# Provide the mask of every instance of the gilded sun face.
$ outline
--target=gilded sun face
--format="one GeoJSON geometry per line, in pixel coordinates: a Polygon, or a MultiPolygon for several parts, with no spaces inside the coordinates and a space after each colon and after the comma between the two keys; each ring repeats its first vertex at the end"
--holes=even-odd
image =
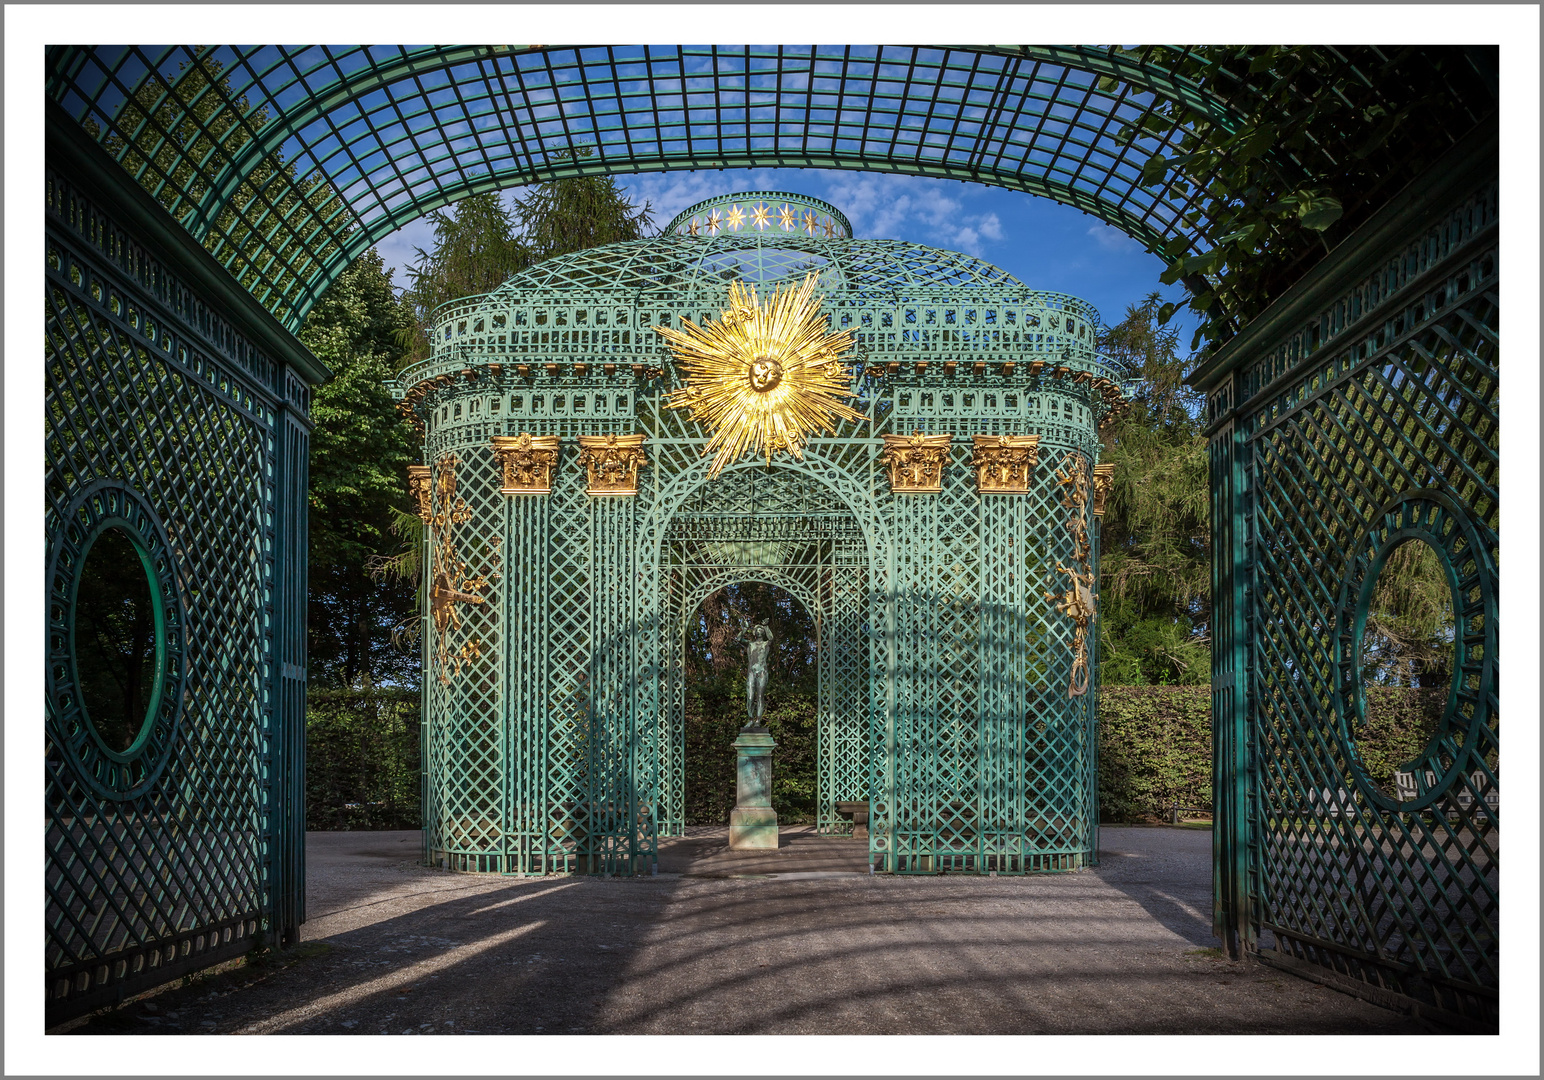
{"type": "Polygon", "coordinates": [[[781,364],[775,359],[766,355],[759,355],[752,362],[749,369],[749,380],[751,388],[758,393],[766,393],[776,388],[782,380],[783,372],[781,364]]]}
{"type": "Polygon", "coordinates": [[[682,330],[661,326],[654,328],[669,341],[687,382],[668,396],[671,408],[685,408],[712,433],[703,452],[714,454],[710,477],[749,450],[765,455],[769,464],[774,453],[786,450],[801,459],[803,442],[816,431],[834,432],[837,419],[861,421],[867,419],[840,399],[853,396],[844,357],[854,344],[851,332],[832,333],[814,292],[816,276],[812,274],[796,289],[777,290],[765,303],[739,282],[730,283],[728,303],[719,320],[699,326],[685,319],[682,330]]]}

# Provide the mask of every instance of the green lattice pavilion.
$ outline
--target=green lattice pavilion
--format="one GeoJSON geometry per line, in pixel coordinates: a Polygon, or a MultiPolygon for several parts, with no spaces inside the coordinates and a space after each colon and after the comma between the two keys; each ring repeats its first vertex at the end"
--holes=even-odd
{"type": "MultiPolygon", "coordinates": [[[[1078,207],[1160,255],[1201,312],[1208,346],[1189,379],[1206,397],[1212,518],[1213,928],[1225,950],[1472,1031],[1495,1032],[1499,1006],[1499,71],[1495,46],[227,45],[48,45],[45,58],[46,915],[44,969],[49,1023],[81,1015],[271,942],[294,943],[305,919],[307,500],[311,389],[329,375],[294,335],[352,259],[403,226],[468,195],[568,177],[762,166],[861,169],[984,183],[1078,207]],[[1429,547],[1454,596],[1454,667],[1438,729],[1384,789],[1365,768],[1362,651],[1373,582],[1406,543],[1429,547]],[[80,594],[115,557],[138,578],[144,692],[114,720],[91,713],[102,685],[74,640],[107,598],[80,594]]],[[[767,192],[765,221],[739,197],[694,207],[662,239],[551,262],[441,316],[432,360],[402,387],[426,443],[418,483],[435,540],[429,624],[428,846],[460,869],[639,871],[660,834],[680,828],[678,624],[703,591],[732,580],[772,581],[819,615],[821,642],[821,827],[836,831],[832,800],[873,799],[873,861],[897,872],[1057,869],[1094,852],[1091,685],[1081,696],[1077,631],[1093,600],[1075,574],[1097,580],[1097,425],[1118,394],[1093,352],[1086,305],[1023,288],[986,264],[910,245],[858,240],[835,207],[767,192]],[[662,407],[678,376],[654,327],[717,317],[730,278],[774,285],[816,273],[832,326],[857,336],[850,386],[866,417],[813,440],[801,460],[743,461],[706,483],[702,433],[683,411],[662,407]]]]}
{"type": "Polygon", "coordinates": [[[404,410],[424,431],[423,513],[430,526],[428,588],[438,598],[425,649],[427,839],[430,861],[465,869],[522,873],[635,872],[653,862],[657,838],[683,831],[684,627],[702,599],[729,582],[761,581],[787,589],[818,624],[818,829],[842,832],[836,802],[871,800],[870,853],[877,868],[902,872],[1068,870],[1093,862],[1097,822],[1090,626],[1057,607],[1074,573],[1093,583],[1098,427],[1124,400],[1093,342],[1098,313],[1075,297],[1030,290],[1004,271],[973,257],[905,242],[857,239],[839,210],[799,194],[760,192],[705,201],[684,211],[656,237],[561,256],[518,274],[492,293],[449,304],[435,315],[432,356],[403,375],[404,410]],[[719,319],[733,281],[768,292],[813,275],[830,328],[853,332],[852,389],[862,417],[768,462],[750,453],[710,479],[706,429],[665,399],[683,380],[657,327],[719,319]],[[628,458],[620,497],[594,461],[604,453],[628,458]]]}

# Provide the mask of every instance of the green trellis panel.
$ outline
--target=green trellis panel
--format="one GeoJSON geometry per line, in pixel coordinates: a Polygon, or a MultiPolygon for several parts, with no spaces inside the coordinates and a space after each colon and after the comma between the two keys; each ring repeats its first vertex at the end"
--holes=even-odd
{"type": "Polygon", "coordinates": [[[256,941],[293,942],[304,917],[304,759],[306,516],[309,386],[327,373],[136,187],[124,186],[120,169],[72,123],[50,112],[46,163],[46,518],[49,588],[46,742],[46,1021],[59,1022],[249,950],[256,941]],[[74,677],[75,584],[92,535],[115,525],[133,533],[153,566],[167,649],[159,697],[147,738],[114,759],[92,733],[74,677]]]}
{"type": "Polygon", "coordinates": [[[1492,128],[1478,130],[1349,240],[1319,272],[1298,285],[1192,377],[1209,395],[1214,526],[1214,706],[1217,808],[1215,886],[1217,931],[1229,947],[1395,1005],[1430,1010],[1473,1030],[1496,1030],[1499,963],[1499,728],[1497,693],[1499,392],[1497,142],[1492,128]],[[1428,746],[1405,767],[1407,786],[1387,790],[1370,781],[1355,748],[1362,718],[1357,618],[1380,555],[1408,538],[1427,542],[1443,562],[1456,600],[1455,671],[1442,721],[1428,746]]]}
{"type": "Polygon", "coordinates": [[[461,557],[490,580],[486,604],[462,606],[463,628],[448,631],[451,652],[475,639],[482,649],[447,681],[426,687],[428,857],[458,869],[519,873],[647,871],[659,838],[684,829],[684,627],[706,594],[733,581],[764,581],[789,590],[818,624],[817,827],[828,834],[849,831],[836,802],[871,801],[871,855],[879,869],[903,873],[1059,871],[1090,865],[1095,856],[1093,696],[1068,697],[1074,628],[1043,596],[1066,585],[1055,566],[1075,561],[1056,472],[1068,467],[1090,480],[1110,371],[1092,350],[1095,313],[1079,300],[1024,289],[999,269],[964,256],[896,242],[726,232],[720,237],[667,236],[602,248],[536,266],[489,295],[447,305],[437,317],[431,358],[403,375],[406,406],[424,425],[426,463],[455,457],[457,487],[471,518],[455,528],[461,557]],[[653,325],[716,319],[725,297],[722,268],[763,284],[802,279],[812,259],[821,267],[832,326],[854,330],[860,359],[853,386],[869,420],[811,440],[802,461],[739,462],[710,482],[702,452],[707,433],[665,401],[678,378],[653,325]],[[941,495],[893,494],[879,460],[883,435],[917,430],[955,436],[941,495]],[[589,497],[576,449],[578,435],[644,434],[647,459],[635,497],[589,497]],[[1040,459],[1027,494],[979,494],[970,462],[973,435],[1040,434],[1040,459]],[[549,494],[501,495],[489,439],[523,432],[562,439],[549,494]]]}

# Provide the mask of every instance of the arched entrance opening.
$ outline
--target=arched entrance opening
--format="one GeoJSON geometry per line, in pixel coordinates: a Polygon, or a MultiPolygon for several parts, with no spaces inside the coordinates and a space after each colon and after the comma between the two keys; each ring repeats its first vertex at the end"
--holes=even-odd
{"type": "Polygon", "coordinates": [[[825,650],[820,649],[820,621],[813,616],[809,597],[802,601],[787,589],[748,577],[710,593],[686,618],[683,637],[683,744],[685,822],[689,826],[725,827],[736,800],[735,752],[732,743],[748,719],[746,652],[738,637],[754,625],[767,625],[772,637],[762,719],[776,743],[772,772],[771,802],[780,826],[814,824],[816,811],[817,719],[824,714],[819,673],[825,650]]]}
{"type": "MultiPolygon", "coordinates": [[[[776,604],[776,592],[802,610],[813,636],[808,683],[814,703],[810,816],[820,832],[849,830],[834,808],[837,802],[867,798],[869,695],[868,641],[863,629],[870,585],[868,544],[852,510],[827,485],[791,467],[732,469],[716,480],[704,482],[683,499],[666,529],[659,565],[662,626],[671,628],[663,699],[668,737],[662,741],[660,835],[680,835],[693,820],[688,807],[688,651],[693,617],[700,617],[704,601],[725,589],[756,590],[776,604]]],[[[732,644],[725,670],[730,684],[743,672],[740,647],[732,644]]],[[[733,759],[726,746],[744,720],[743,713],[724,740],[726,759],[733,759]]],[[[788,688],[769,688],[769,710],[788,688]]],[[[796,668],[791,659],[781,667],[785,676],[796,668]]],[[[790,759],[792,747],[785,747],[780,759],[790,759]]],[[[775,758],[774,785],[780,771],[775,758]]]]}

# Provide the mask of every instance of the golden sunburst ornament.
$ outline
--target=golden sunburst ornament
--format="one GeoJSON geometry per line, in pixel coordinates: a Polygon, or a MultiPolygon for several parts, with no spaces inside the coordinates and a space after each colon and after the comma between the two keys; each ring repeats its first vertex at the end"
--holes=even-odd
{"type": "Polygon", "coordinates": [[[775,451],[787,450],[802,461],[802,445],[812,433],[823,430],[834,435],[836,419],[865,420],[864,416],[838,399],[852,396],[844,356],[854,344],[851,331],[833,333],[814,293],[816,277],[811,273],[798,288],[779,289],[762,305],[754,289],[733,281],[729,287],[729,306],[718,319],[700,326],[683,319],[683,330],[660,326],[654,328],[668,340],[686,375],[686,385],[668,395],[669,407],[690,409],[692,417],[713,432],[703,452],[715,453],[710,478],[751,448],[770,461],[775,451]]]}

